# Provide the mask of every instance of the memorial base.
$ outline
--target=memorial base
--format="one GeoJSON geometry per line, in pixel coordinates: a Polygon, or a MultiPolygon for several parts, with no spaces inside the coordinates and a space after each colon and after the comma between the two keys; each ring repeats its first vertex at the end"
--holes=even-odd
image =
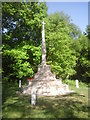
{"type": "Polygon", "coordinates": [[[41,65],[38,67],[38,71],[35,75],[34,79],[31,81],[30,80],[28,86],[24,87],[23,90],[23,94],[29,95],[31,94],[33,90],[35,90],[37,95],[40,96],[52,96],[61,95],[65,95],[73,92],[74,91],[70,91],[68,85],[64,84],[61,83],[63,82],[59,79],[56,79],[55,75],[53,74],[52,74],[50,65],[41,65]]]}

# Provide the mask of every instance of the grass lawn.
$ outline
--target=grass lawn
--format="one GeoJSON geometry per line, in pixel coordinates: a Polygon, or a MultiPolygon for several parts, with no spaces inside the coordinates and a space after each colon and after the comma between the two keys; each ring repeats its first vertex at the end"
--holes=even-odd
{"type": "Polygon", "coordinates": [[[30,103],[30,96],[25,96],[16,94],[17,89],[18,91],[18,85],[17,87],[13,85],[5,84],[3,84],[3,97],[2,104],[3,102],[2,109],[2,117],[5,118],[57,118],[88,118],[88,88],[85,86],[80,86],[80,88],[76,89],[75,86],[69,86],[69,88],[76,91],[76,93],[71,95],[64,96],[48,97],[37,97],[37,102],[36,106],[32,106],[30,103]]]}

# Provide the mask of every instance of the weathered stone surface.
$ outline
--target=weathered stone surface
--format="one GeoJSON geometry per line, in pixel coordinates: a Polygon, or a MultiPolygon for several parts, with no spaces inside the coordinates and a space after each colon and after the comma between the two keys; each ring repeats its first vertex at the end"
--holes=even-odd
{"type": "Polygon", "coordinates": [[[54,75],[51,73],[52,74],[48,74],[50,72],[52,72],[48,70],[47,75],[45,78],[45,74],[47,69],[46,70],[45,68],[45,71],[39,74],[39,72],[35,73],[37,74],[37,77],[35,76],[34,80],[30,81],[28,86],[24,88],[23,93],[24,94],[30,95],[33,89],[37,90],[36,91],[36,94],[42,96],[48,96],[63,95],[71,92],[68,87],[68,85],[64,84],[62,84],[62,81],[58,79],[56,79],[54,75]]]}
{"type": "Polygon", "coordinates": [[[46,53],[45,40],[45,33],[44,26],[45,24],[43,20],[42,25],[42,65],[46,65],[46,53]]]}

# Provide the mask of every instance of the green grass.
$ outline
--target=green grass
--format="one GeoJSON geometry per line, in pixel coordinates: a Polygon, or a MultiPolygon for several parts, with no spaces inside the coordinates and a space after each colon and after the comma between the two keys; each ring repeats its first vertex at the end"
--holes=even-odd
{"type": "Polygon", "coordinates": [[[47,97],[37,97],[37,102],[36,106],[32,106],[30,103],[30,96],[25,96],[16,94],[17,89],[18,91],[18,85],[17,87],[12,84],[12,85],[7,84],[3,84],[3,98],[2,113],[2,117],[5,118],[56,118],[54,119],[61,118],[88,118],[88,88],[85,86],[83,85],[79,87],[81,88],[76,89],[74,85],[73,86],[69,86],[69,88],[75,90],[76,92],[77,93],[65,96],[47,97]]]}

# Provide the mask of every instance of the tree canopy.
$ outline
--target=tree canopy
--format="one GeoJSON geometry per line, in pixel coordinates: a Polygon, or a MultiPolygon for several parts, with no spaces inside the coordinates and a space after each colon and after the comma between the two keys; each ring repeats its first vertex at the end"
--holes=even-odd
{"type": "Polygon", "coordinates": [[[41,39],[42,20],[46,21],[45,30],[46,50],[46,54],[47,64],[50,64],[52,68],[52,72],[55,72],[57,77],[60,78],[60,76],[63,80],[67,78],[71,79],[75,79],[77,78],[85,82],[90,78],[89,72],[89,68],[90,64],[88,57],[88,47],[89,31],[89,25],[87,28],[87,35],[81,33],[81,32],[80,28],[73,23],[68,15],[67,15],[63,12],[57,12],[53,14],[48,15],[47,12],[47,8],[48,10],[46,3],[42,2],[26,2],[28,3],[22,2],[18,3],[18,2],[7,3],[5,2],[3,3],[2,4],[2,32],[3,52],[2,58],[3,60],[3,77],[8,77],[8,79],[12,80],[21,79],[24,77],[33,77],[34,73],[37,72],[37,68],[38,66],[41,62],[41,43],[42,37],[41,39]]]}
{"type": "Polygon", "coordinates": [[[24,3],[23,2],[19,3],[14,3],[14,2],[12,3],[3,3],[2,6],[2,21],[3,25],[2,29],[3,35],[2,33],[3,43],[3,64],[4,76],[8,76],[11,80],[14,76],[14,78],[21,78],[25,76],[29,76],[32,77],[37,66],[40,62],[41,50],[40,46],[41,40],[41,27],[42,29],[41,23],[44,17],[45,18],[47,15],[47,7],[45,3],[32,2],[24,3]]]}
{"type": "Polygon", "coordinates": [[[68,17],[64,15],[62,17],[62,14],[58,12],[58,13],[53,14],[48,16],[46,26],[46,41],[48,54],[47,57],[48,59],[46,60],[52,61],[52,67],[53,71],[57,74],[57,77],[60,77],[65,78],[70,76],[74,74],[75,74],[75,72],[74,68],[76,64],[76,56],[74,54],[75,51],[73,50],[72,52],[71,47],[72,43],[71,34],[70,36],[71,32],[70,25],[69,21],[68,23],[69,19],[68,17]]]}

